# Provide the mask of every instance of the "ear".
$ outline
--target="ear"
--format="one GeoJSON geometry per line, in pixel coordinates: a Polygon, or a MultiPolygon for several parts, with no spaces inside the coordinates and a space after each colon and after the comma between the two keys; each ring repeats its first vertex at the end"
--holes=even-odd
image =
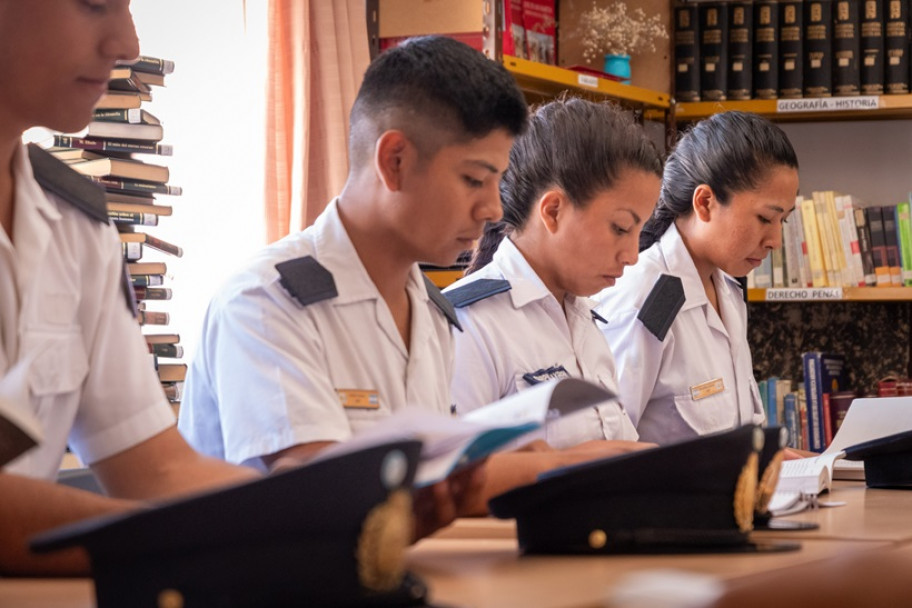
{"type": "Polygon", "coordinates": [[[536,207],[540,221],[548,232],[553,234],[557,231],[565,213],[566,207],[569,203],[561,191],[555,190],[547,190],[538,200],[536,207]]]}
{"type": "Polygon", "coordinates": [[[375,145],[374,160],[375,171],[379,179],[388,190],[394,192],[400,190],[403,184],[404,168],[408,155],[412,148],[411,143],[402,131],[390,130],[381,134],[375,145]]]}
{"type": "Polygon", "coordinates": [[[714,210],[718,203],[712,190],[707,184],[700,184],[695,188],[692,199],[692,204],[697,218],[705,222],[709,221],[714,210]]]}

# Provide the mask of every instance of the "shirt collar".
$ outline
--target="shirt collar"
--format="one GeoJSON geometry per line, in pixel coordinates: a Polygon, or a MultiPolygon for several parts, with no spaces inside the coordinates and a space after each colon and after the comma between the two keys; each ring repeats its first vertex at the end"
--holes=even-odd
{"type": "MultiPolygon", "coordinates": [[[[334,198],[327,206],[314,223],[314,256],[333,276],[339,295],[334,299],[335,304],[344,304],[382,297],[366,270],[341,220],[338,209],[338,198],[334,198]]],[[[427,301],[428,297],[422,274],[416,263],[410,271],[407,289],[423,301],[427,301]]]]}
{"type": "MultiPolygon", "coordinates": [[[[681,278],[686,298],[683,310],[710,303],[698,274],[692,258],[675,224],[673,222],[659,240],[659,246],[670,274],[681,278]]],[[[716,267],[713,274],[714,284],[719,295],[729,295],[734,287],[740,290],[736,279],[716,267]]]]}

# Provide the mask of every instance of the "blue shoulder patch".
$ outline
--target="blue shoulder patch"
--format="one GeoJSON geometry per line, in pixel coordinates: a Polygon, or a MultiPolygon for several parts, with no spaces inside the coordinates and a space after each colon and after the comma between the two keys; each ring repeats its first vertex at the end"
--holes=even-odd
{"type": "Polygon", "coordinates": [[[426,275],[423,275],[426,288],[429,297],[432,301],[441,311],[451,325],[462,332],[462,328],[458,320],[454,307],[444,294],[440,290],[426,275]]]}
{"type": "Polygon", "coordinates": [[[451,302],[454,307],[459,308],[465,307],[494,295],[508,291],[512,288],[508,280],[501,279],[478,279],[455,289],[447,291],[444,295],[451,302]]]}
{"type": "Polygon", "coordinates": [[[105,195],[103,189],[84,176],[78,173],[48,152],[34,144],[28,144],[29,158],[35,178],[41,188],[52,193],[71,204],[91,218],[105,224],[109,223],[105,195]]]}
{"type": "Polygon", "coordinates": [[[677,314],[685,302],[685,296],[681,279],[675,276],[663,274],[657,280],[645,301],[637,316],[646,328],[661,341],[664,340],[677,314]]]}
{"type": "Polygon", "coordinates": [[[311,256],[305,256],[276,264],[275,267],[280,276],[280,282],[287,292],[300,303],[305,306],[339,296],[331,273],[311,256]]]}

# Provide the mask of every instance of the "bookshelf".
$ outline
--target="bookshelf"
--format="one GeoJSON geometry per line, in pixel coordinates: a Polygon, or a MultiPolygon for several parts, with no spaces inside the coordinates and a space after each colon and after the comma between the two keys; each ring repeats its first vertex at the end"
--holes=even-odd
{"type": "Polygon", "coordinates": [[[912,95],[907,94],[886,95],[851,97],[810,98],[782,100],[772,99],[766,100],[687,102],[682,102],[674,104],[675,120],[679,123],[694,122],[718,113],[732,110],[755,113],[777,122],[797,122],[820,121],[859,120],[912,119],[912,95]],[[839,110],[840,106],[860,105],[861,100],[876,106],[869,109],[839,110]],[[798,108],[811,108],[816,103],[827,108],[818,110],[798,108]]]}
{"type": "Polygon", "coordinates": [[[912,287],[843,287],[841,288],[814,288],[796,289],[786,288],[778,289],[752,288],[748,290],[748,301],[755,303],[770,302],[785,303],[790,302],[817,303],[834,302],[912,302],[912,287]],[[785,298],[767,298],[767,291],[786,292],[807,292],[805,296],[796,293],[793,297],[785,298]],[[813,292],[830,292],[816,294],[813,292]],[[840,293],[836,297],[836,292],[840,293]]]}

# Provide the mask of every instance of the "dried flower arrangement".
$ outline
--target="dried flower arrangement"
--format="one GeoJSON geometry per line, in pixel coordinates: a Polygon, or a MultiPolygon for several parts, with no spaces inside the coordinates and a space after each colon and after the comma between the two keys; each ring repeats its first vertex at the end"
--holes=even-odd
{"type": "Polygon", "coordinates": [[[605,54],[628,55],[643,51],[656,51],[655,40],[669,37],[660,15],[647,16],[640,7],[629,12],[626,2],[620,1],[613,2],[607,6],[598,6],[594,0],[592,8],[584,12],[580,18],[578,33],[582,39],[583,57],[587,62],[600,61],[605,54]]]}

